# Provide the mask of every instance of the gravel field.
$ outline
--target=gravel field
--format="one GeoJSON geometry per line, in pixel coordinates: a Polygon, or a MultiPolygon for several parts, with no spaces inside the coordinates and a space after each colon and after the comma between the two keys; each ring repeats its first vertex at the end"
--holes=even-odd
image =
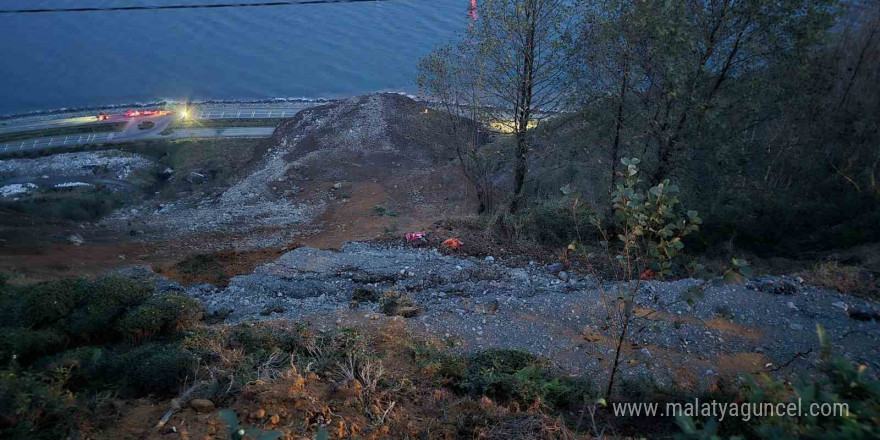
{"type": "MultiPolygon", "coordinates": [[[[406,294],[418,303],[421,313],[405,320],[414,334],[458,341],[460,350],[469,351],[492,347],[519,348],[550,358],[570,373],[604,371],[602,366],[611,356],[601,291],[614,292],[626,283],[603,282],[570,274],[566,281],[535,264],[515,268],[493,259],[456,258],[431,250],[350,242],[339,252],[306,248],[296,249],[246,275],[232,278],[227,288],[200,284],[184,288],[161,278],[159,290],[183,292],[204,301],[209,311],[233,310],[226,320],[230,324],[249,320],[306,319],[321,328],[403,318],[383,316],[376,301],[352,303],[354,292],[375,292],[377,296],[388,290],[406,294]]],[[[837,352],[854,361],[868,365],[875,372],[880,366],[879,322],[852,319],[852,310],[877,316],[877,304],[801,284],[794,278],[768,278],[750,282],[746,286],[712,285],[693,308],[682,302],[667,308],[656,308],[649,329],[633,335],[627,354],[636,364],[623,370],[626,377],[647,377],[660,383],[683,382],[709,386],[716,378],[746,371],[764,371],[779,375],[798,374],[818,358],[819,347],[814,328],[819,323],[829,332],[837,352]]],[[[643,313],[652,307],[655,294],[661,304],[675,303],[688,288],[704,281],[689,279],[674,281],[648,281],[642,286],[638,300],[643,313]]]]}
{"type": "Polygon", "coordinates": [[[103,151],[66,153],[29,159],[14,159],[0,160],[0,176],[4,175],[22,177],[36,177],[62,175],[72,176],[101,174],[121,180],[128,180],[136,170],[146,170],[156,165],[154,161],[142,155],[116,150],[101,150],[103,151]]]}

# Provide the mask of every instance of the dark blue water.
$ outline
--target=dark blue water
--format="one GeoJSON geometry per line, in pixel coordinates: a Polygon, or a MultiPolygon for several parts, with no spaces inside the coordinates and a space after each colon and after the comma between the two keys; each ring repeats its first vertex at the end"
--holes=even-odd
{"type": "MultiPolygon", "coordinates": [[[[354,3],[226,9],[212,9],[0,15],[0,115],[54,109],[173,100],[304,98],[335,98],[377,91],[414,91],[417,62],[437,45],[450,41],[467,28],[469,0],[397,0],[380,3],[354,3]]],[[[0,9],[11,9],[146,4],[180,4],[217,3],[221,0],[2,0],[0,9]]]]}

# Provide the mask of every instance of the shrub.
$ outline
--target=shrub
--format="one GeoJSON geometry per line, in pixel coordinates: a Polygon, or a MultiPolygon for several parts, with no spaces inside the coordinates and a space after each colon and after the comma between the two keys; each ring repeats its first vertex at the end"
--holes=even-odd
{"type": "Polygon", "coordinates": [[[390,290],[383,293],[379,301],[380,310],[387,315],[392,316],[401,316],[407,318],[413,317],[419,315],[423,310],[417,302],[407,295],[390,290]]]}
{"type": "Polygon", "coordinates": [[[504,402],[513,401],[529,404],[539,399],[561,408],[581,402],[589,392],[587,381],[557,376],[551,372],[548,362],[529,353],[515,350],[491,349],[477,353],[470,358],[465,380],[465,386],[471,394],[482,395],[504,402]]]}
{"type": "Polygon", "coordinates": [[[431,345],[423,344],[418,344],[413,349],[413,354],[415,361],[419,363],[423,369],[431,374],[440,384],[448,387],[457,392],[463,393],[468,391],[465,383],[465,379],[468,369],[467,358],[453,354],[446,350],[431,345]]]}
{"type": "Polygon", "coordinates": [[[88,389],[101,389],[116,382],[118,378],[112,377],[108,370],[114,354],[106,348],[91,346],[85,346],[67,350],[37,362],[37,367],[45,371],[50,371],[60,366],[69,367],[69,376],[65,386],[71,390],[88,389]]]}
{"type": "Polygon", "coordinates": [[[274,304],[269,304],[263,307],[259,313],[263,316],[268,316],[277,313],[282,313],[286,312],[286,308],[281,304],[276,303],[274,304]]]}
{"type": "Polygon", "coordinates": [[[247,323],[234,328],[228,339],[228,344],[233,347],[242,348],[247,355],[263,356],[276,351],[292,353],[303,351],[305,346],[312,337],[308,333],[306,325],[298,323],[292,328],[260,323],[247,323]]]}
{"type": "Polygon", "coordinates": [[[59,384],[45,381],[31,374],[20,374],[4,369],[0,374],[0,437],[5,439],[50,440],[66,438],[76,423],[75,411],[73,405],[73,397],[62,389],[59,384]]]}
{"type": "Polygon", "coordinates": [[[211,267],[217,264],[217,256],[212,254],[196,254],[176,264],[174,268],[184,273],[191,274],[199,274],[207,271],[211,267]]]}
{"type": "Polygon", "coordinates": [[[125,314],[120,321],[119,328],[124,336],[132,340],[140,342],[159,336],[164,335],[190,327],[202,318],[202,308],[199,302],[192,298],[175,295],[163,295],[153,297],[143,304],[125,314]]]}
{"type": "Polygon", "coordinates": [[[69,317],[80,298],[84,297],[89,291],[90,284],[87,280],[79,278],[69,278],[61,280],[51,281],[25,287],[18,293],[24,302],[24,314],[25,320],[24,325],[34,328],[42,328],[53,327],[65,332],[69,327],[69,317]]]}
{"type": "Polygon", "coordinates": [[[550,246],[563,246],[581,238],[580,236],[594,228],[590,223],[590,212],[584,204],[568,204],[548,202],[545,201],[528,207],[520,213],[504,217],[502,221],[506,229],[514,235],[536,241],[537,243],[550,246]]]}
{"type": "Polygon", "coordinates": [[[819,263],[810,270],[802,274],[807,283],[822,286],[828,288],[835,289],[842,293],[852,294],[867,297],[877,296],[880,291],[880,284],[873,278],[869,272],[858,267],[843,265],[835,261],[819,263]]]}
{"type": "Polygon", "coordinates": [[[110,365],[109,371],[111,378],[127,384],[137,391],[145,393],[167,394],[176,393],[181,382],[188,377],[192,377],[198,365],[198,360],[192,353],[175,344],[149,343],[122,352],[109,361],[110,365]]]}
{"type": "Polygon", "coordinates": [[[353,291],[352,296],[352,300],[359,302],[375,302],[379,300],[379,293],[376,289],[368,287],[362,286],[356,286],[353,291]]]}
{"type": "Polygon", "coordinates": [[[150,295],[150,289],[143,284],[134,282],[128,279],[122,278],[106,277],[90,283],[88,294],[78,299],[80,304],[71,312],[70,321],[70,333],[87,342],[104,341],[115,339],[115,334],[112,330],[117,320],[130,309],[136,307],[145,301],[150,295]]]}
{"type": "Polygon", "coordinates": [[[807,411],[813,405],[846,405],[847,414],[827,416],[812,416],[807,414],[792,416],[753,417],[745,423],[731,427],[727,419],[722,426],[711,419],[700,425],[690,417],[681,416],[677,419],[682,433],[675,437],[680,440],[693,439],[721,439],[721,433],[733,436],[744,435],[748,438],[771,439],[869,439],[880,438],[880,382],[867,373],[867,366],[855,364],[841,357],[832,355],[830,344],[822,327],[817,328],[822,348],[820,368],[822,375],[793,385],[785,382],[775,381],[765,374],[759,382],[751,381],[749,394],[742,399],[754,404],[793,404],[807,411]]]}
{"type": "Polygon", "coordinates": [[[18,362],[27,364],[38,357],[52,353],[63,347],[65,339],[62,335],[53,330],[33,330],[22,328],[0,328],[0,363],[6,365],[14,359],[18,362]]]}

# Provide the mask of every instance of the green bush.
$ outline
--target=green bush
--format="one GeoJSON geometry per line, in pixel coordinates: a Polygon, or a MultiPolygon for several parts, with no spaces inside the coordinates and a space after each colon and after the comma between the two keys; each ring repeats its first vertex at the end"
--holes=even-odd
{"type": "Polygon", "coordinates": [[[433,377],[437,379],[439,385],[443,385],[448,387],[457,392],[463,393],[468,391],[465,385],[465,379],[468,369],[467,359],[465,357],[453,354],[446,350],[423,344],[418,344],[413,349],[414,360],[424,368],[432,372],[433,377]]]}
{"type": "Polygon", "coordinates": [[[217,265],[217,256],[213,254],[196,254],[174,265],[174,268],[184,273],[191,274],[199,274],[205,272],[210,268],[217,265]]]}
{"type": "Polygon", "coordinates": [[[54,440],[67,437],[76,424],[75,410],[73,406],[73,397],[62,389],[59,384],[44,380],[31,374],[21,374],[3,369],[0,373],[0,439],[54,440]]]}
{"type": "Polygon", "coordinates": [[[69,327],[69,317],[80,299],[86,296],[89,291],[90,284],[87,280],[79,278],[69,278],[26,286],[17,293],[24,302],[24,314],[25,320],[24,325],[34,328],[55,328],[65,332],[69,327]]]}
{"type": "Polygon", "coordinates": [[[725,435],[732,439],[741,437],[771,440],[855,440],[880,438],[880,382],[867,373],[867,366],[857,365],[839,356],[833,356],[823,329],[819,326],[818,331],[823,350],[821,356],[820,377],[803,380],[794,384],[774,380],[765,375],[759,382],[751,381],[748,394],[737,400],[757,404],[793,404],[804,409],[806,414],[793,416],[753,417],[745,423],[728,419],[721,424],[711,420],[700,423],[685,415],[677,418],[682,433],[675,437],[679,440],[700,439],[721,440],[725,435]],[[813,404],[823,405],[846,404],[847,413],[828,416],[813,416],[806,413],[813,404]]]}
{"type": "Polygon", "coordinates": [[[467,390],[473,395],[484,395],[502,402],[514,401],[529,404],[539,399],[561,408],[582,402],[585,396],[589,394],[589,386],[586,381],[557,375],[550,370],[548,362],[524,351],[496,349],[491,349],[477,353],[470,358],[464,384],[467,390]]]}
{"type": "Polygon", "coordinates": [[[245,323],[235,328],[229,336],[227,342],[230,346],[242,348],[248,354],[259,358],[275,351],[280,351],[290,353],[304,353],[306,344],[321,345],[326,343],[324,339],[318,340],[309,333],[307,325],[298,323],[291,327],[269,325],[265,323],[245,323]]]}
{"type": "Polygon", "coordinates": [[[90,389],[94,390],[103,389],[116,383],[118,378],[110,376],[109,370],[113,356],[112,352],[107,348],[92,346],[83,346],[61,352],[45,358],[37,362],[35,370],[50,371],[60,366],[69,367],[69,376],[65,386],[69,389],[73,390],[90,389]]]}
{"type": "Polygon", "coordinates": [[[115,339],[115,332],[110,331],[116,322],[126,311],[143,303],[150,295],[150,290],[147,286],[122,278],[113,278],[109,277],[99,279],[89,284],[89,293],[79,300],[80,304],[70,313],[70,333],[87,342],[103,341],[115,339]]]}
{"type": "Polygon", "coordinates": [[[140,393],[161,394],[173,394],[178,392],[180,384],[184,379],[192,377],[198,365],[198,360],[192,353],[175,344],[149,343],[122,352],[109,361],[109,373],[111,377],[127,384],[140,393]]]}
{"type": "Polygon", "coordinates": [[[112,277],[105,277],[92,281],[81,278],[68,278],[24,286],[7,288],[0,292],[0,304],[3,321],[0,326],[11,327],[25,327],[33,329],[52,329],[69,336],[73,339],[85,342],[113,340],[116,333],[114,329],[115,322],[125,311],[142,303],[150,296],[150,287],[126,278],[112,277]]]}
{"type": "Polygon", "coordinates": [[[117,392],[128,390],[136,395],[147,394],[172,394],[178,392],[181,381],[188,377],[192,377],[198,364],[198,356],[178,342],[151,342],[136,346],[124,344],[106,347],[90,346],[78,347],[41,360],[38,364],[44,372],[53,370],[61,366],[69,368],[69,376],[66,383],[66,388],[75,391],[89,390],[93,391],[110,390],[117,392]]]}
{"type": "Polygon", "coordinates": [[[0,328],[0,363],[6,365],[14,359],[18,362],[27,364],[37,358],[54,352],[63,347],[65,340],[64,336],[53,330],[31,330],[23,328],[0,328]]]}
{"type": "Polygon", "coordinates": [[[143,341],[190,327],[200,320],[202,316],[202,308],[199,302],[192,298],[175,295],[154,296],[136,308],[125,313],[119,323],[119,328],[125,338],[138,342],[143,341]]]}
{"type": "Polygon", "coordinates": [[[590,212],[584,204],[575,204],[569,205],[560,201],[556,203],[543,201],[529,206],[519,214],[505,216],[502,220],[505,229],[517,236],[532,240],[540,244],[551,246],[563,246],[580,239],[589,232],[595,229],[590,223],[590,212]]]}

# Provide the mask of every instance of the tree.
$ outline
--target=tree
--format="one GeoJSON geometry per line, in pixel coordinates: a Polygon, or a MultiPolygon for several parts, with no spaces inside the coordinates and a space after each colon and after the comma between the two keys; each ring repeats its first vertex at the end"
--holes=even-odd
{"type": "Polygon", "coordinates": [[[593,62],[585,68],[594,79],[585,85],[596,88],[585,94],[610,100],[620,116],[613,118],[614,152],[625,142],[642,144],[642,159],[647,163],[654,163],[651,184],[657,184],[675,170],[680,162],[705,152],[706,144],[701,141],[705,134],[720,133],[728,137],[740,128],[729,124],[742,122],[746,126],[753,122],[735,113],[753,111],[751,96],[759,96],[774,84],[765,81],[768,69],[785,62],[815,44],[832,23],[835,0],[802,1],[798,0],[607,0],[581,3],[587,37],[595,41],[583,48],[589,52],[580,58],[593,62]],[[632,134],[629,139],[621,139],[623,124],[628,124],[632,134]],[[718,123],[727,125],[717,132],[718,123]]]}
{"type": "Polygon", "coordinates": [[[487,0],[479,4],[479,21],[471,26],[461,43],[453,51],[448,47],[436,51],[422,63],[422,84],[431,85],[426,89],[436,100],[464,98],[466,108],[480,108],[481,122],[488,123],[512,134],[515,139],[513,167],[513,195],[508,209],[513,213],[521,207],[528,172],[527,159],[532,143],[529,130],[536,125],[538,120],[559,110],[566,87],[568,69],[564,68],[568,58],[569,26],[571,22],[570,0],[487,0]],[[458,70],[435,68],[438,66],[459,66],[458,70]],[[469,91],[469,97],[464,95],[461,91],[469,91]]]}
{"type": "Polygon", "coordinates": [[[484,109],[482,87],[483,82],[482,73],[478,65],[473,62],[475,57],[468,44],[444,45],[436,50],[420,62],[417,80],[421,94],[435,106],[440,107],[443,111],[444,128],[454,139],[452,149],[463,175],[475,189],[479,205],[478,212],[482,213],[493,208],[494,203],[493,190],[490,174],[493,164],[481,154],[480,147],[485,136],[484,129],[478,121],[483,120],[484,109]]]}

